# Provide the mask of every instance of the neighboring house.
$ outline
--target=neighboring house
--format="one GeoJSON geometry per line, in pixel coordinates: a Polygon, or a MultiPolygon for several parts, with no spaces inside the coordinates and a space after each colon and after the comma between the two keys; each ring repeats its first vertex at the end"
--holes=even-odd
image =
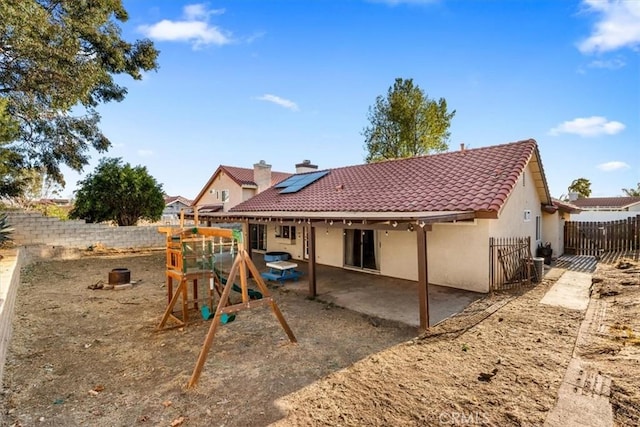
{"type": "MultiPolygon", "coordinates": [[[[192,206],[198,208],[199,213],[226,212],[236,205],[247,200],[277,183],[289,177],[291,173],[277,172],[271,170],[271,166],[262,160],[254,165],[253,169],[220,165],[193,201],[192,206]]],[[[308,160],[295,167],[301,170],[312,170],[318,166],[311,165],[308,160]]]]}
{"type": "Polygon", "coordinates": [[[571,215],[580,212],[580,208],[569,202],[559,200],[554,198],[551,206],[544,206],[542,213],[542,235],[544,239],[543,245],[547,243],[551,243],[552,253],[552,257],[557,257],[563,254],[564,250],[564,228],[565,222],[570,220],[571,215]]]}
{"type": "MultiPolygon", "coordinates": [[[[458,151],[340,168],[295,175],[236,206],[225,214],[209,214],[212,222],[246,221],[252,226],[261,225],[267,229],[266,251],[288,251],[294,259],[309,259],[310,294],[315,294],[315,263],[418,281],[420,290],[425,290],[426,282],[481,292],[489,292],[490,237],[530,237],[532,254],[539,244],[550,240],[544,236],[545,230],[554,230],[554,242],[559,234],[558,214],[543,215],[543,209],[554,210],[545,177],[537,144],[533,139],[503,145],[458,151]],[[543,226],[543,220],[554,221],[553,225],[543,226]]],[[[250,237],[249,247],[255,248],[255,244],[250,237]]]]}
{"type": "Polygon", "coordinates": [[[166,224],[176,224],[180,216],[181,209],[190,209],[192,201],[181,196],[164,196],[165,203],[165,207],[162,214],[162,222],[166,224]]]}
{"type": "Polygon", "coordinates": [[[602,222],[626,219],[640,215],[640,197],[596,197],[592,198],[579,198],[570,202],[579,208],[580,212],[575,214],[571,214],[571,221],[602,222]]]}

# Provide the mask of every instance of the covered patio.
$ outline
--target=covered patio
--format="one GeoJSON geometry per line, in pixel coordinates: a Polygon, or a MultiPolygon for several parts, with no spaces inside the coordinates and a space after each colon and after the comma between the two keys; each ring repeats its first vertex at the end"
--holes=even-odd
{"type": "MultiPolygon", "coordinates": [[[[420,327],[419,287],[417,282],[340,268],[316,264],[316,299],[347,309],[377,318],[404,323],[416,327],[420,327]]],[[[430,284],[428,288],[429,296],[429,323],[432,327],[453,315],[460,312],[472,302],[487,295],[480,293],[430,284]]],[[[285,281],[283,286],[278,282],[269,282],[270,286],[280,286],[302,295],[308,295],[309,285],[308,262],[295,260],[298,265],[296,269],[304,273],[298,281],[285,281]]],[[[261,271],[267,270],[261,253],[253,253],[253,261],[261,271]]]]}

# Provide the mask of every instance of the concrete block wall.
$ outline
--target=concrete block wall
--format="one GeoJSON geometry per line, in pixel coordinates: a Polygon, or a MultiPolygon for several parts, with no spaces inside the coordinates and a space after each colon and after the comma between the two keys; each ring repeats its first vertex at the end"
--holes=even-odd
{"type": "Polygon", "coordinates": [[[2,251],[3,258],[0,261],[0,386],[1,388],[6,356],[12,334],[12,320],[17,290],[20,280],[20,271],[23,260],[23,251],[20,249],[11,251],[2,251]]]}
{"type": "Polygon", "coordinates": [[[41,245],[83,249],[100,244],[110,248],[144,248],[165,247],[165,235],[158,233],[156,226],[134,226],[118,227],[101,224],[90,224],[80,220],[69,220],[63,221],[54,217],[46,217],[36,212],[8,212],[8,219],[10,226],[14,228],[12,235],[15,244],[19,246],[30,246],[41,245]]]}

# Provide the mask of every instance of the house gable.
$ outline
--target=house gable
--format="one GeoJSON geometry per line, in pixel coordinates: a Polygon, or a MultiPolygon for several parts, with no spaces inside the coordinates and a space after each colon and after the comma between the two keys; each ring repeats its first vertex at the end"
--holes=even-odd
{"type": "MultiPolygon", "coordinates": [[[[207,182],[193,201],[192,206],[206,206],[211,207],[219,206],[221,210],[229,210],[224,208],[227,206],[234,206],[254,196],[258,191],[258,186],[254,179],[254,169],[243,168],[239,167],[220,165],[207,182]],[[222,192],[228,192],[225,200],[222,192]]],[[[271,185],[275,184],[290,176],[290,174],[281,172],[271,172],[271,185]]]]}

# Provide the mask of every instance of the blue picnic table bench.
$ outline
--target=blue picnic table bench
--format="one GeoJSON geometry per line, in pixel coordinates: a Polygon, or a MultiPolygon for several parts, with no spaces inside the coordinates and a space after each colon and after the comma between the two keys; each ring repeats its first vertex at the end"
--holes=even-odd
{"type": "Polygon", "coordinates": [[[275,261],[271,262],[267,262],[266,266],[270,269],[266,272],[261,273],[262,278],[269,281],[278,281],[283,285],[285,280],[290,280],[297,281],[302,274],[302,272],[295,270],[298,264],[288,261],[275,261]]]}

